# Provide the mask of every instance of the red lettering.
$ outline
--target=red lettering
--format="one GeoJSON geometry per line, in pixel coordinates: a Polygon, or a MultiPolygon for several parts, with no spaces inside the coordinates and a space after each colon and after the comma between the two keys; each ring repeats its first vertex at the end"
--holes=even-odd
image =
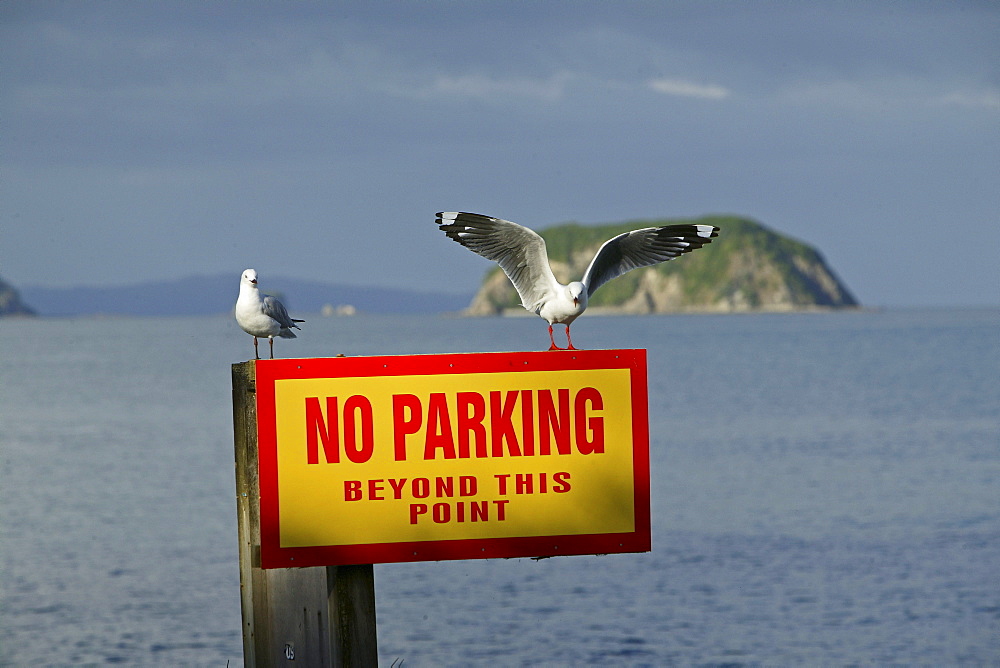
{"type": "Polygon", "coordinates": [[[417,478],[410,480],[406,478],[371,479],[366,481],[350,480],[343,480],[345,500],[350,501],[364,500],[379,501],[389,498],[399,500],[408,495],[416,499],[425,499],[433,496],[437,498],[462,497],[474,496],[478,494],[478,480],[476,476],[440,476],[433,478],[417,478]]]}
{"type": "Polygon", "coordinates": [[[603,417],[596,416],[588,418],[587,405],[588,401],[594,410],[603,410],[603,399],[599,391],[592,387],[585,387],[578,392],[575,399],[575,433],[578,452],[582,454],[604,453],[605,440],[604,421],[603,417]]]}
{"type": "Polygon", "coordinates": [[[347,399],[344,405],[344,447],[347,458],[354,463],[364,463],[370,460],[373,453],[374,443],[374,430],[372,405],[364,395],[353,395],[347,399]],[[357,432],[355,415],[358,411],[361,415],[361,445],[357,444],[357,432]]]}
{"type": "Polygon", "coordinates": [[[394,456],[396,461],[406,461],[406,436],[418,432],[422,423],[421,404],[419,398],[412,394],[393,395],[393,422],[394,444],[394,456]],[[408,409],[409,417],[403,417],[408,409]]]}
{"type": "Polygon", "coordinates": [[[534,414],[533,410],[534,406],[532,390],[521,390],[522,406],[522,422],[523,452],[527,457],[535,454],[534,414]]]}
{"type": "Polygon", "coordinates": [[[550,475],[544,472],[536,474],[531,473],[505,474],[494,474],[497,484],[498,495],[517,494],[531,494],[535,493],[544,494],[549,492],[564,493],[570,491],[571,487],[570,479],[571,475],[567,472],[555,472],[550,475]]]}
{"type": "Polygon", "coordinates": [[[557,493],[564,493],[570,491],[571,487],[570,481],[570,473],[566,472],[557,472],[552,475],[553,484],[553,491],[557,493]]]}
{"type": "Polygon", "coordinates": [[[493,476],[497,479],[498,485],[498,493],[502,495],[507,495],[507,480],[510,476],[510,474],[496,474],[493,476]]]}
{"type": "Polygon", "coordinates": [[[530,474],[515,474],[515,494],[529,494],[533,493],[533,475],[529,473],[530,474]]]}
{"type": "MultiPolygon", "coordinates": [[[[326,414],[324,414],[317,397],[306,397],[305,403],[307,464],[319,464],[319,443],[322,442],[326,463],[340,463],[340,437],[338,403],[337,397],[326,397],[326,414]]],[[[345,400],[343,408],[344,447],[347,458],[353,463],[365,463],[371,458],[374,446],[374,430],[372,406],[366,396],[354,395],[345,400]],[[360,443],[358,437],[358,427],[360,426],[360,443]],[[358,423],[358,414],[360,414],[360,425],[358,423]]]]}
{"type": "Polygon", "coordinates": [[[501,410],[500,399],[501,391],[494,391],[490,392],[491,414],[492,457],[504,457],[503,444],[506,440],[508,450],[511,456],[520,456],[521,452],[512,420],[512,415],[520,392],[516,391],[507,391],[501,410]]]}
{"type": "Polygon", "coordinates": [[[539,454],[544,455],[550,454],[551,438],[554,434],[558,454],[570,454],[571,450],[569,414],[570,410],[569,389],[558,389],[558,415],[550,390],[538,390],[539,408],[539,421],[540,439],[539,454]]]}
{"type": "Polygon", "coordinates": [[[506,505],[510,500],[498,500],[490,501],[484,500],[466,502],[462,501],[453,503],[441,502],[430,505],[423,503],[415,503],[409,504],[409,518],[410,524],[418,524],[422,517],[429,515],[431,520],[436,524],[490,521],[491,508],[493,509],[495,521],[506,521],[506,505]]]}
{"type": "Polygon", "coordinates": [[[485,426],[482,424],[486,414],[486,406],[484,397],[480,394],[475,392],[458,392],[457,397],[457,410],[458,456],[464,458],[470,458],[470,433],[475,439],[475,449],[476,457],[487,457],[485,426]]]}
{"type": "Polygon", "coordinates": [[[488,521],[489,501],[484,501],[476,502],[470,502],[471,518],[471,522],[484,521],[488,521]]]}
{"type": "Polygon", "coordinates": [[[418,503],[409,505],[410,524],[417,524],[419,516],[427,513],[428,507],[426,504],[418,503]]]}
{"type": "Polygon", "coordinates": [[[337,397],[326,397],[327,411],[330,423],[328,428],[318,397],[305,397],[305,405],[307,448],[307,464],[319,464],[318,443],[322,442],[326,463],[339,463],[338,422],[337,397]]]}
{"type": "Polygon", "coordinates": [[[436,459],[434,451],[440,449],[444,459],[455,459],[456,455],[446,397],[445,393],[431,393],[429,400],[427,427],[425,439],[424,460],[436,459]]]}
{"type": "Polygon", "coordinates": [[[363,495],[360,481],[352,480],[345,480],[344,483],[345,501],[356,501],[361,499],[363,495]]]}
{"type": "Polygon", "coordinates": [[[427,498],[430,493],[430,484],[428,478],[417,478],[412,480],[411,485],[411,493],[414,498],[427,498]]]}
{"type": "Polygon", "coordinates": [[[407,478],[395,479],[390,478],[388,482],[393,492],[393,498],[398,500],[402,498],[402,490],[404,486],[407,478]]]}
{"type": "Polygon", "coordinates": [[[496,500],[492,502],[496,505],[497,513],[497,521],[505,521],[505,507],[509,500],[496,500]]]}
{"type": "MultiPolygon", "coordinates": [[[[420,398],[412,394],[395,394],[392,399],[394,456],[396,461],[407,460],[407,437],[420,432],[426,419],[423,456],[425,460],[483,457],[513,457],[572,453],[574,449],[584,455],[605,453],[606,431],[603,396],[595,387],[584,387],[573,396],[568,388],[556,389],[490,391],[488,406],[485,395],[475,392],[459,392],[455,394],[456,415],[453,422],[446,393],[438,392],[429,394],[426,415],[420,398]],[[520,401],[520,420],[513,421],[520,401]]],[[[337,410],[337,397],[327,397],[325,413],[318,397],[306,397],[305,402],[307,462],[314,465],[320,462],[319,448],[322,442],[326,463],[339,463],[341,438],[347,460],[362,464],[372,458],[374,446],[374,424],[372,404],[365,396],[355,395],[347,399],[341,412],[337,410]]]]}
{"type": "Polygon", "coordinates": [[[459,476],[459,492],[460,496],[475,496],[477,493],[478,481],[475,476],[459,476]]]}

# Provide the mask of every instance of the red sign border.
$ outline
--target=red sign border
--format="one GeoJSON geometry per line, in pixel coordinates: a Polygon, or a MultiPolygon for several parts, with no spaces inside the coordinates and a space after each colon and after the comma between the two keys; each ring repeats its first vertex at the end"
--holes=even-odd
{"type": "Polygon", "coordinates": [[[648,403],[646,355],[645,349],[478,353],[284,359],[255,361],[260,499],[261,569],[274,568],[492,558],[505,558],[643,552],[651,550],[650,517],[648,403]],[[633,462],[635,530],[624,533],[427,541],[281,548],[279,531],[275,381],[287,379],[426,375],[603,369],[627,368],[630,372],[633,431],[633,462]]]}

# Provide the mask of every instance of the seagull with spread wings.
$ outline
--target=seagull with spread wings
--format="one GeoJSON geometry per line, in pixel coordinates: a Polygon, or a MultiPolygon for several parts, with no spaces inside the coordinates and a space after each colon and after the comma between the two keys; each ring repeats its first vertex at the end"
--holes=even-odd
{"type": "Polygon", "coordinates": [[[549,264],[545,241],[535,232],[516,223],[479,214],[460,212],[437,213],[437,224],[448,237],[484,257],[497,262],[514,285],[525,309],[538,315],[549,323],[550,350],[564,350],[555,345],[552,325],[557,323],[566,325],[567,350],[575,350],[570,335],[570,325],[587,307],[589,297],[605,283],[631,270],[664,262],[702,247],[718,235],[719,227],[701,224],[681,224],[639,229],[623,233],[605,242],[592,260],[582,279],[563,286],[555,277],[549,264]]]}
{"type": "Polygon", "coordinates": [[[272,296],[261,296],[257,284],[257,272],[253,269],[247,269],[242,273],[239,296],[235,308],[235,317],[241,328],[253,337],[256,358],[260,359],[258,351],[258,337],[267,337],[270,345],[270,356],[273,360],[273,337],[278,336],[284,338],[297,338],[291,328],[300,329],[296,323],[305,321],[290,318],[284,305],[272,296]]]}

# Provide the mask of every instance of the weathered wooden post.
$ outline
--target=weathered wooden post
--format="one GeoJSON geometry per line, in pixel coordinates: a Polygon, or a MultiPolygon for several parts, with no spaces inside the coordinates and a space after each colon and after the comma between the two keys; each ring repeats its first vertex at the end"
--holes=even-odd
{"type": "Polygon", "coordinates": [[[260,559],[260,489],[257,432],[257,406],[255,392],[255,362],[249,361],[232,365],[235,457],[244,660],[245,666],[339,666],[364,667],[377,665],[377,647],[373,568],[372,564],[344,566],[262,569],[260,559]]]}

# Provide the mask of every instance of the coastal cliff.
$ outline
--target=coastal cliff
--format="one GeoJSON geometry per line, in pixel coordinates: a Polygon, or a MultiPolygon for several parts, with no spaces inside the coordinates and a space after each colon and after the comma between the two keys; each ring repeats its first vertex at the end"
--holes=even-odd
{"type": "MultiPolygon", "coordinates": [[[[645,220],[599,226],[561,225],[538,232],[546,240],[552,271],[561,283],[580,279],[594,255],[605,241],[625,231],[646,227],[683,223],[711,224],[720,227],[719,237],[702,249],[665,263],[632,271],[602,286],[591,298],[589,310],[600,312],[638,314],[677,312],[719,312],[786,311],[858,307],[857,301],[827,265],[819,252],[808,245],[775,232],[752,220],[736,217],[713,216],[690,220],[645,220]]],[[[503,313],[507,309],[520,309],[520,299],[507,278],[497,266],[487,274],[481,287],[464,313],[468,315],[491,315],[503,313]]]]}

